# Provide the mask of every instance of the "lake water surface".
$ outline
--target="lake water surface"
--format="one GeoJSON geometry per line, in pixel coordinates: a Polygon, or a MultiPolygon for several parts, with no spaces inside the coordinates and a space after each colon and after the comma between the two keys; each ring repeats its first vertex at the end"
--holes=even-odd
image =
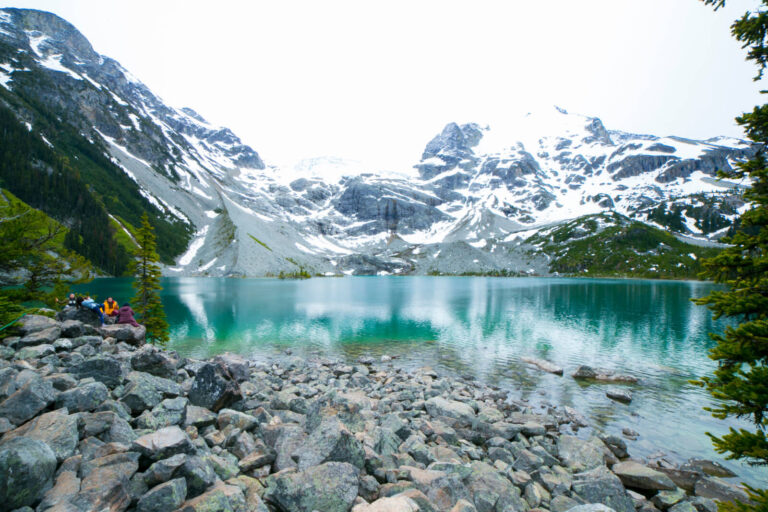
{"type": "MultiPolygon", "coordinates": [[[[402,365],[431,366],[438,371],[472,376],[511,390],[513,398],[528,398],[531,402],[572,405],[601,430],[617,434],[625,426],[640,432],[639,440],[627,443],[633,456],[648,456],[661,451],[677,462],[693,456],[719,459],[704,432],[723,433],[726,425],[701,409],[711,401],[707,394],[687,381],[711,373],[715,364],[706,356],[712,342],[706,333],[723,329],[724,322],[712,322],[709,310],[689,302],[714,288],[710,283],[633,280],[522,278],[406,277],[343,277],[299,281],[270,279],[164,278],[162,296],[171,329],[171,346],[184,356],[202,358],[229,350],[255,359],[277,355],[289,348],[295,353],[353,359],[362,354],[378,356],[386,354],[402,357],[402,365]],[[580,384],[569,376],[582,363],[638,376],[643,384],[632,387],[634,398],[630,405],[613,402],[605,396],[606,384],[580,384]],[[525,356],[547,359],[565,368],[565,377],[546,374],[519,361],[525,356]]],[[[102,299],[111,294],[120,304],[132,296],[131,279],[99,279],[78,288],[102,299]]],[[[750,483],[765,482],[766,472],[724,461],[750,483]]]]}

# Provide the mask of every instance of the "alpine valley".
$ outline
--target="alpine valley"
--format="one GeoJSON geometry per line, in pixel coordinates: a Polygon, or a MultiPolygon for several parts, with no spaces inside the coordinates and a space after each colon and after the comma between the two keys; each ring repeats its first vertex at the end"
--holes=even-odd
{"type": "Polygon", "coordinates": [[[752,156],[757,148],[742,140],[718,137],[702,141],[670,136],[639,135],[607,129],[598,118],[572,114],[558,108],[509,120],[506,127],[451,123],[427,143],[420,161],[396,174],[349,168],[342,159],[320,158],[291,167],[271,166],[227,128],[213,126],[190,108],[171,108],[113,59],[97,54],[85,37],[66,21],[45,11],[0,9],[0,183],[4,189],[70,228],[64,244],[87,257],[106,274],[125,274],[136,227],[146,210],[158,235],[158,248],[167,276],[234,276],[372,274],[585,275],[695,278],[701,257],[713,253],[746,205],[740,195],[749,184],[719,180],[716,173],[752,156]]]}

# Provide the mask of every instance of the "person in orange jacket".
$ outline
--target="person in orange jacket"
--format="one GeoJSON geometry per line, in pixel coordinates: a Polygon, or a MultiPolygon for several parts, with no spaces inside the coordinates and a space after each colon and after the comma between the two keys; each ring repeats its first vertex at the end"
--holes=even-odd
{"type": "Polygon", "coordinates": [[[102,309],[105,316],[113,317],[118,315],[119,306],[117,302],[112,299],[114,298],[110,297],[103,303],[102,309]]]}

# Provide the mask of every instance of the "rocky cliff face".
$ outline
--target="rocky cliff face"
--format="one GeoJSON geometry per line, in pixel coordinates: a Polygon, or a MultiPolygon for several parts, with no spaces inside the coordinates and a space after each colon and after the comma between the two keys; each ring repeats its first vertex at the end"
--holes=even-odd
{"type": "MultiPolygon", "coordinates": [[[[706,243],[722,236],[745,205],[738,199],[744,185],[715,180],[716,172],[751,156],[756,149],[743,141],[721,138],[702,141],[609,131],[599,119],[571,114],[562,109],[527,116],[502,127],[450,123],[426,145],[421,161],[398,176],[356,172],[329,178],[306,172],[317,161],[297,170],[265,165],[256,151],[242,143],[230,130],[210,125],[193,110],[171,108],[113,59],[99,55],[71,24],[51,14],[33,10],[3,9],[0,13],[0,103],[13,109],[19,120],[38,131],[41,109],[54,115],[54,124],[73,126],[89,145],[97,142],[112,162],[136,184],[138,193],[164,216],[182,223],[195,233],[188,247],[165,272],[170,275],[216,275],[257,276],[306,269],[313,273],[507,272],[549,273],[549,256],[524,243],[535,231],[582,216],[613,212],[706,243]]],[[[40,137],[59,147],[53,135],[40,128],[40,137]]]]}

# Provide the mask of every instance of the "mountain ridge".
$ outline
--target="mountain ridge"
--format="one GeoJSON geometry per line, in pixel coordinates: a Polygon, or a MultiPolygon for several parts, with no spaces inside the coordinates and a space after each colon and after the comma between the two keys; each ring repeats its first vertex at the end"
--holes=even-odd
{"type": "Polygon", "coordinates": [[[94,157],[92,176],[111,181],[129,179],[132,183],[119,201],[110,200],[109,188],[92,190],[108,216],[128,233],[137,222],[121,203],[130,202],[133,210],[150,210],[161,238],[168,238],[163,253],[166,275],[263,276],[305,269],[314,274],[511,273],[550,275],[552,255],[529,243],[538,230],[585,216],[612,213],[676,235],[717,243],[747,205],[739,198],[744,185],[715,180],[717,169],[727,169],[754,154],[757,148],[743,141],[721,137],[698,141],[678,137],[631,134],[606,128],[599,118],[572,114],[559,107],[529,115],[505,127],[450,123],[426,144],[421,160],[401,175],[370,172],[335,157],[311,159],[292,168],[268,164],[228,128],[214,127],[190,107],[178,109],[168,106],[112,58],[99,55],[76,28],[54,14],[20,9],[0,9],[0,102],[80,173],[83,153],[71,149],[74,144],[102,154],[109,164],[94,157]]]}

